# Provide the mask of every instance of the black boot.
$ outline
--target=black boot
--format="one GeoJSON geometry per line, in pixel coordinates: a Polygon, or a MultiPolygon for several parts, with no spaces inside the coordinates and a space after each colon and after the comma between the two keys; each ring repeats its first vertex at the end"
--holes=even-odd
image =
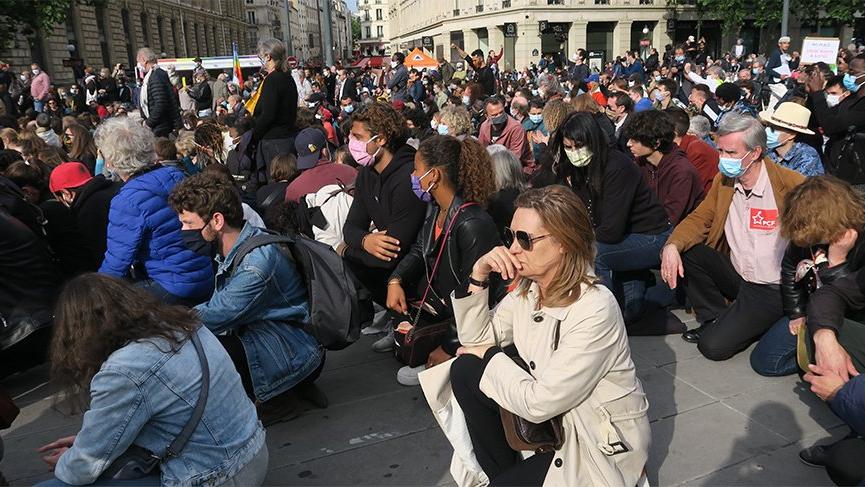
{"type": "Polygon", "coordinates": [[[710,320],[702,324],[697,328],[686,331],[682,334],[682,338],[687,342],[692,343],[698,343],[704,331],[709,327],[715,324],[717,320],[710,320]]]}

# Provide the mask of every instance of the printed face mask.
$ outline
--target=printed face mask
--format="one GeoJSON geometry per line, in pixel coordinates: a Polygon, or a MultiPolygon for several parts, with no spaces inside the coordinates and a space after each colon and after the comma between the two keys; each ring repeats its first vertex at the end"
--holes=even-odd
{"type": "Polygon", "coordinates": [[[593,155],[590,149],[586,147],[581,147],[583,148],[571,149],[565,148],[565,154],[570,162],[576,167],[584,167],[589,164],[591,160],[593,155]]]}

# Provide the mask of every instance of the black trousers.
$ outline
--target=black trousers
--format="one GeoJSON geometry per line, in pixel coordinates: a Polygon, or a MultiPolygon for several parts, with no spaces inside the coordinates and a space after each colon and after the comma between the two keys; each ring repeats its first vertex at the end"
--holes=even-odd
{"type": "Polygon", "coordinates": [[[469,433],[478,463],[491,481],[490,486],[538,486],[542,485],[554,457],[554,452],[537,454],[525,460],[508,445],[501,420],[498,404],[480,391],[479,385],[485,366],[484,361],[473,355],[462,355],[455,360],[451,367],[451,383],[453,394],[464,413],[469,433]]]}
{"type": "Polygon", "coordinates": [[[732,265],[730,258],[705,245],[697,245],[682,255],[685,278],[683,284],[685,291],[693,306],[699,322],[704,323],[717,320],[716,324],[706,329],[702,334],[698,347],[701,353],[711,360],[727,360],[756,341],[780,319],[784,316],[780,285],[756,284],[744,281],[732,265]]]}
{"type": "MultiPolygon", "coordinates": [[[[383,307],[387,308],[386,304],[387,296],[387,283],[393,269],[368,267],[350,258],[344,258],[344,261],[348,266],[356,277],[371,294],[373,301],[383,307]]],[[[407,294],[410,291],[406,290],[407,294]]]]}
{"type": "Polygon", "coordinates": [[[827,473],[834,483],[840,486],[855,486],[862,485],[865,480],[865,463],[862,462],[865,457],[865,439],[858,437],[848,437],[830,446],[828,452],[828,461],[826,465],[827,473]]]}

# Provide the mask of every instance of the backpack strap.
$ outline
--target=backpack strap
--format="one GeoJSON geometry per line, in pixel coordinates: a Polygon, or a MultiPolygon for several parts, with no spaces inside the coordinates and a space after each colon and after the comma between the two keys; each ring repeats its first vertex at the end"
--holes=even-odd
{"type": "Polygon", "coordinates": [[[194,409],[191,416],[179,434],[171,443],[167,448],[161,459],[163,461],[169,458],[175,458],[180,455],[195,429],[199,423],[203,414],[209,394],[210,380],[210,374],[208,361],[199,338],[197,332],[193,332],[190,336],[200,362],[202,373],[202,382],[198,398],[194,409]]]}
{"type": "Polygon", "coordinates": [[[291,244],[295,243],[295,239],[289,236],[280,235],[268,232],[253,236],[248,239],[240,245],[235,253],[232,261],[227,269],[230,275],[235,269],[247,254],[256,248],[268,245],[285,243],[286,244],[291,244]]]}

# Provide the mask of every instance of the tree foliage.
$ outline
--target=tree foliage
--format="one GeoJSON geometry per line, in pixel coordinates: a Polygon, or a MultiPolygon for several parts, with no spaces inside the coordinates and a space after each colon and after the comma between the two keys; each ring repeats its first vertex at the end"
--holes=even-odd
{"type": "Polygon", "coordinates": [[[29,36],[39,32],[49,32],[58,24],[64,22],[70,9],[77,4],[84,4],[89,5],[104,4],[106,0],[0,0],[0,47],[8,46],[10,42],[14,40],[16,34],[20,33],[29,36]]]}
{"type": "Polygon", "coordinates": [[[361,23],[360,18],[356,16],[352,16],[351,21],[352,39],[353,43],[357,41],[361,38],[361,23]]]}
{"type": "MultiPolygon", "coordinates": [[[[679,6],[690,5],[695,7],[701,19],[717,19],[721,21],[724,30],[738,32],[747,20],[753,20],[755,27],[763,27],[780,23],[782,15],[783,0],[761,0],[756,2],[752,0],[668,0],[668,7],[674,10],[679,6]]],[[[865,7],[862,0],[791,0],[790,11],[793,18],[807,25],[814,25],[818,23],[849,25],[854,21],[854,14],[858,11],[865,11],[865,7]]]]}

